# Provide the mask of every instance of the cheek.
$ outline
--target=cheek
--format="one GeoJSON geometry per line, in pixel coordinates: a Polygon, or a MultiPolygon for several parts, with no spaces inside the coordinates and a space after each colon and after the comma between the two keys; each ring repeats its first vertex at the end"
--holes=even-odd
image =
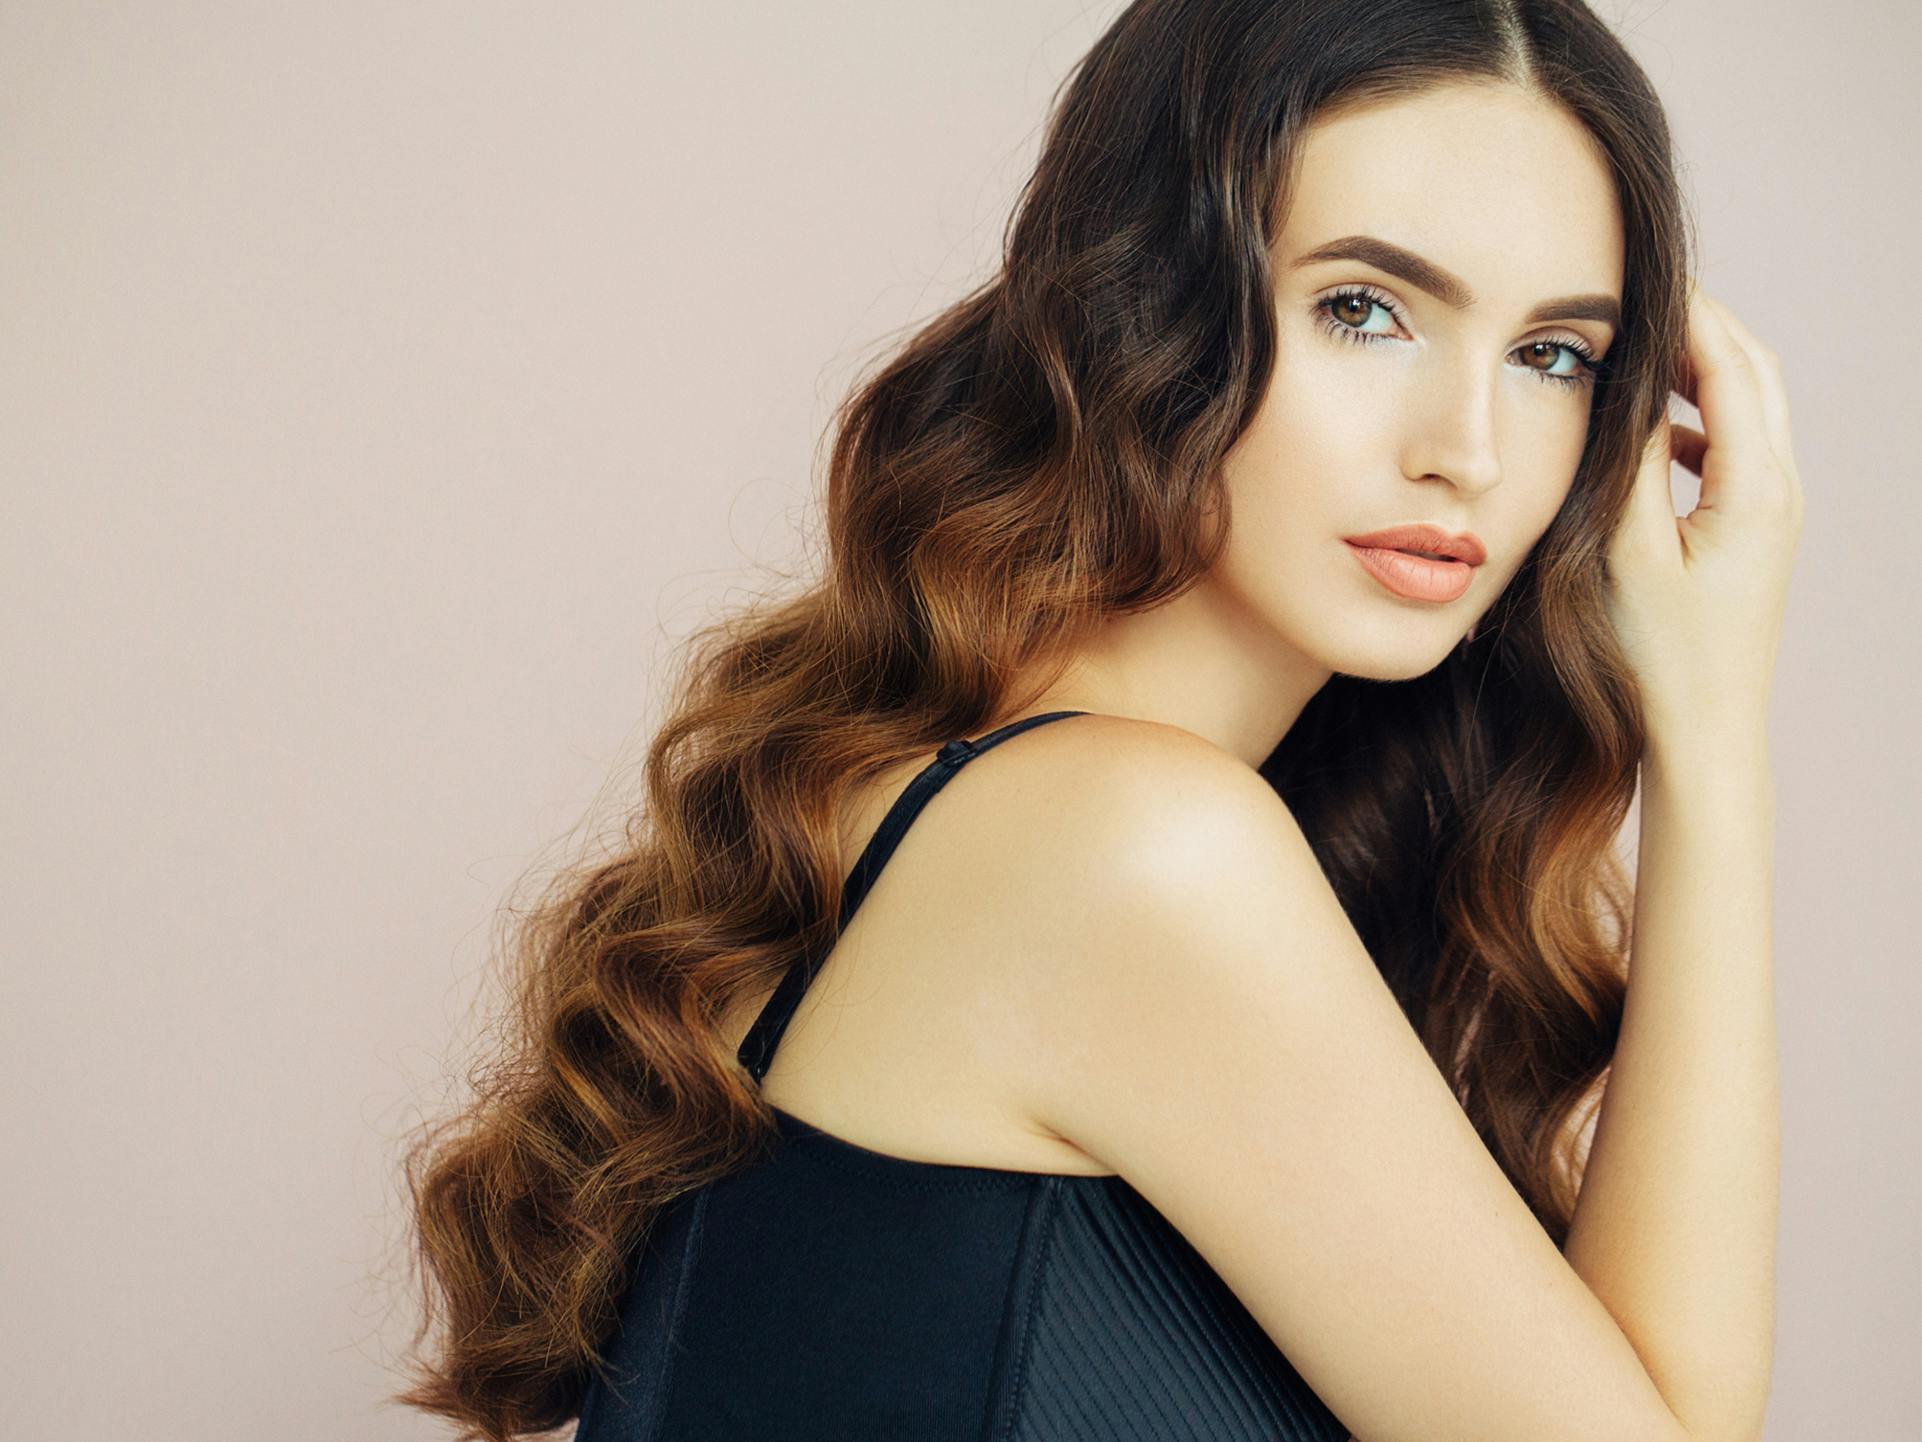
{"type": "Polygon", "coordinates": [[[1527,429],[1518,440],[1517,453],[1525,458],[1519,471],[1510,472],[1518,495],[1517,506],[1525,515],[1527,532],[1537,537],[1546,530],[1566,503],[1586,448],[1587,408],[1573,402],[1568,406],[1572,415],[1545,417],[1540,423],[1527,429]]]}
{"type": "Polygon", "coordinates": [[[1395,413],[1391,406],[1408,380],[1406,368],[1395,364],[1382,345],[1369,346],[1341,340],[1320,332],[1312,320],[1303,319],[1292,327],[1283,326],[1276,368],[1276,395],[1292,424],[1334,432],[1344,432],[1356,440],[1372,429],[1386,430],[1385,426],[1371,424],[1395,413]]]}
{"type": "Polygon", "coordinates": [[[1502,563],[1497,570],[1491,557],[1489,580],[1496,583],[1488,588],[1489,600],[1506,588],[1563,508],[1572,488],[1572,472],[1579,459],[1579,447],[1576,457],[1554,472],[1533,468],[1531,474],[1508,478],[1516,487],[1510,498],[1511,504],[1501,522],[1503,528],[1502,563]]]}
{"type": "Polygon", "coordinates": [[[1283,494],[1311,514],[1338,508],[1352,496],[1343,479],[1381,474],[1396,463],[1397,439],[1390,421],[1399,411],[1392,366],[1355,364],[1342,343],[1308,334],[1285,332],[1265,396],[1242,441],[1248,473],[1262,477],[1260,490],[1283,494]]]}
{"type": "Polygon", "coordinates": [[[1233,514],[1229,549],[1278,557],[1300,545],[1306,533],[1324,529],[1320,522],[1335,523],[1335,513],[1341,509],[1343,478],[1357,473],[1357,459],[1339,433],[1340,429],[1290,391],[1290,378],[1278,376],[1250,425],[1224,464],[1224,479],[1233,514]]]}

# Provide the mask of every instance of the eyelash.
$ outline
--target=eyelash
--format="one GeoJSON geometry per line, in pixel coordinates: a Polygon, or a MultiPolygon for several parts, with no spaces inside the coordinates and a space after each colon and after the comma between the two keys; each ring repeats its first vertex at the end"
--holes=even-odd
{"type": "MultiPolygon", "coordinates": [[[[1323,297],[1314,304],[1323,330],[1356,344],[1370,344],[1390,337],[1361,331],[1335,318],[1330,309],[1334,303],[1349,299],[1365,299],[1383,308],[1401,324],[1404,320],[1395,304],[1382,292],[1371,286],[1351,285],[1323,297]]],[[[1523,367],[1542,380],[1563,387],[1581,387],[1593,385],[1606,370],[1606,361],[1597,360],[1586,346],[1572,341],[1556,339],[1530,343],[1551,344],[1566,350],[1575,356],[1581,367],[1575,374],[1564,376],[1550,374],[1532,366],[1523,367]]]]}

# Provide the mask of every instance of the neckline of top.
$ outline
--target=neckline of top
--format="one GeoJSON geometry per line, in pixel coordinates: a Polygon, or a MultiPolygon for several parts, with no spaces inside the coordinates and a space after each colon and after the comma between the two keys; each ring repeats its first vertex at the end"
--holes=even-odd
{"type": "Polygon", "coordinates": [[[1119,1180],[1118,1173],[1060,1172],[908,1158],[871,1149],[834,1134],[772,1103],[768,1103],[784,1143],[816,1147],[840,1160],[852,1162],[886,1180],[919,1180],[991,1182],[1009,1186],[1051,1181],[1109,1184],[1119,1180]]]}

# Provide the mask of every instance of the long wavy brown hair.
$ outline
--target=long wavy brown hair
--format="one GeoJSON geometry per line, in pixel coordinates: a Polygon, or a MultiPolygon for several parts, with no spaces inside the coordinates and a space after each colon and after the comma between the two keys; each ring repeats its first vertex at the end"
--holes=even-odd
{"type": "Polygon", "coordinates": [[[455,1420],[459,1438],[501,1441],[568,1423],[615,1324],[628,1263],[663,1205],[766,1154],[774,1118],[717,1028],[736,1003],[769,990],[797,956],[832,946],[842,888],[838,818],[851,788],[950,739],[1022,714],[1106,617],[1171,600],[1210,569],[1229,524],[1221,463],[1264,397],[1276,341],[1271,254],[1306,126],[1317,117],[1455,82],[1519,85],[1577,116],[1611,163],[1625,229],[1624,320],[1591,406],[1587,446],[1564,507],[1474,633],[1431,673],[1398,684],[1334,676],[1259,769],[1296,815],[1368,949],[1493,1155],[1559,1246],[1564,1240],[1624,1000],[1632,890],[1613,846],[1630,809],[1643,736],[1637,690],[1604,613],[1606,541],[1624,510],[1641,450],[1679,379],[1690,241],[1664,116],[1647,78],[1607,27],[1577,0],[1137,0],[1064,80],[993,276],[936,317],[858,383],[836,413],[826,486],[824,575],[709,624],[690,637],[615,855],[572,865],[515,924],[504,973],[512,1004],[456,1113],[421,1128],[403,1162],[425,1307],[399,1402],[455,1420]]]}

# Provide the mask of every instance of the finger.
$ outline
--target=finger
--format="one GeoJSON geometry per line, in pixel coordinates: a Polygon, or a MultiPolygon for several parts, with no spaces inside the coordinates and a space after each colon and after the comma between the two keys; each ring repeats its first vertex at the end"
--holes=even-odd
{"type": "Polygon", "coordinates": [[[1727,305],[1713,297],[1707,297],[1729,330],[1750,357],[1759,386],[1761,399],[1771,439],[1776,449],[1777,457],[1785,466],[1792,452],[1792,442],[1789,432],[1788,405],[1779,356],[1756,336],[1727,305]]]}
{"type": "MultiPolygon", "coordinates": [[[[1676,377],[1674,393],[1699,410],[1699,397],[1700,379],[1685,339],[1684,349],[1676,358],[1676,377]]],[[[1692,328],[1694,324],[1694,304],[1690,302],[1688,324],[1692,328]]]]}
{"type": "MultiPolygon", "coordinates": [[[[1709,445],[1734,457],[1774,457],[1767,420],[1762,407],[1760,379],[1753,361],[1715,307],[1698,288],[1691,288],[1687,352],[1697,383],[1696,405],[1701,414],[1709,445]]],[[[1702,503],[1726,510],[1758,497],[1724,493],[1731,478],[1737,486],[1747,485],[1755,472],[1751,466],[1733,465],[1704,478],[1702,503]]]]}
{"type": "Polygon", "coordinates": [[[1708,297],[1731,331],[1755,361],[1776,460],[1781,496],[1798,521],[1804,509],[1803,490],[1793,456],[1793,440],[1788,418],[1788,402],[1780,359],[1776,352],[1753,334],[1725,303],[1708,297]]]}
{"type": "Polygon", "coordinates": [[[1679,375],[1675,392],[1691,405],[1698,407],[1699,379],[1696,375],[1688,355],[1685,350],[1680,358],[1679,375]]]}

